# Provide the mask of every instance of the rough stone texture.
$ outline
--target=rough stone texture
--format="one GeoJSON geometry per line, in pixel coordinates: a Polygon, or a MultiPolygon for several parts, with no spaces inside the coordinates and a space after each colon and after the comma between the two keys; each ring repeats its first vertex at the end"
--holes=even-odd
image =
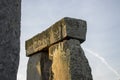
{"type": "Polygon", "coordinates": [[[85,56],[84,52],[81,47],[80,44],[85,41],[86,35],[86,22],[82,20],[71,18],[66,17],[57,22],[45,31],[44,31],[41,33],[26,41],[26,55],[29,56],[28,68],[27,73],[27,80],[94,80],[92,79],[91,70],[87,59],[85,56]]]}
{"type": "Polygon", "coordinates": [[[51,68],[51,64],[52,64],[50,59],[49,58],[49,54],[47,53],[43,54],[41,56],[41,66],[42,76],[42,80],[49,80],[49,77],[51,73],[50,72],[51,68]]]}
{"type": "Polygon", "coordinates": [[[27,69],[27,80],[42,80],[41,71],[41,66],[40,62],[41,58],[41,52],[40,54],[36,54],[30,57],[28,62],[27,69]]]}
{"type": "Polygon", "coordinates": [[[70,18],[66,17],[57,22],[48,29],[45,31],[44,31],[41,33],[26,41],[26,55],[29,56],[35,53],[44,49],[46,49],[51,45],[56,43],[65,39],[73,38],[74,39],[78,39],[81,43],[85,41],[86,37],[85,38],[86,32],[86,21],[85,21],[78,19],[70,18]]]}
{"type": "Polygon", "coordinates": [[[27,67],[27,80],[49,80],[50,71],[49,70],[51,66],[51,60],[49,60],[48,55],[48,53],[46,52],[39,52],[39,53],[32,55],[29,59],[27,67]]]}
{"type": "Polygon", "coordinates": [[[0,0],[0,80],[16,80],[17,76],[17,71],[19,63],[19,58],[20,42],[20,26],[21,10],[21,0],[0,0]]]}
{"type": "Polygon", "coordinates": [[[52,72],[51,70],[52,75],[51,73],[52,78],[49,80],[92,80],[91,70],[89,66],[88,62],[81,47],[80,48],[80,43],[79,41],[74,39],[69,39],[71,40],[65,40],[62,42],[56,43],[58,44],[52,45],[49,49],[49,56],[52,61],[52,72]]]}

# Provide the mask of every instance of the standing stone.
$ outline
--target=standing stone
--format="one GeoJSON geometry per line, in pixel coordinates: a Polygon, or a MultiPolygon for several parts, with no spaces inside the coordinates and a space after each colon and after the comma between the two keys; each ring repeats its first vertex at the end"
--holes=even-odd
{"type": "Polygon", "coordinates": [[[49,72],[51,65],[51,60],[49,60],[49,56],[47,52],[43,51],[42,51],[40,52],[39,52],[35,54],[30,57],[27,65],[27,80],[49,80],[50,70],[49,72]]]}
{"type": "Polygon", "coordinates": [[[43,52],[41,53],[40,54],[36,54],[30,57],[28,62],[27,69],[27,80],[42,80],[41,71],[41,63],[40,65],[41,55],[43,53],[44,54],[43,52]]]}
{"type": "Polygon", "coordinates": [[[87,28],[86,21],[78,19],[71,18],[65,17],[51,26],[46,30],[41,33],[38,34],[30,39],[26,41],[26,56],[30,57],[29,58],[27,76],[28,77],[27,80],[94,80],[92,79],[91,70],[87,59],[85,56],[84,52],[81,47],[80,44],[84,42],[86,39],[86,32],[87,28]]]}
{"type": "Polygon", "coordinates": [[[91,70],[89,66],[88,61],[86,58],[82,49],[80,46],[80,42],[79,41],[74,39],[69,39],[71,40],[65,40],[62,42],[60,42],[54,45],[49,48],[49,56],[52,61],[52,67],[51,71],[52,69],[51,73],[52,79],[49,80],[92,80],[91,70]]]}
{"type": "Polygon", "coordinates": [[[19,62],[19,58],[20,44],[20,26],[21,10],[21,0],[0,0],[0,80],[16,80],[17,78],[17,74],[19,62]]]}

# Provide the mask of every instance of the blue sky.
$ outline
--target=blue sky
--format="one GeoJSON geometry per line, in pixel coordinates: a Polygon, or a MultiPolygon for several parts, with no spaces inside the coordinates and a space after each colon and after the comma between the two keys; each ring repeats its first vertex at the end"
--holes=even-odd
{"type": "Polygon", "coordinates": [[[26,71],[28,58],[25,55],[25,40],[26,40],[39,33],[46,29],[51,25],[62,18],[68,16],[66,17],[71,17],[86,20],[87,22],[87,39],[82,45],[83,48],[85,52],[85,54],[89,61],[89,63],[92,69],[93,79],[96,80],[118,80],[118,78],[120,74],[120,45],[120,36],[119,38],[120,30],[120,0],[22,0],[22,12],[21,31],[21,51],[20,56],[21,54],[20,63],[18,74],[18,80],[26,80],[26,71]],[[117,73],[118,75],[115,74],[117,73]]]}

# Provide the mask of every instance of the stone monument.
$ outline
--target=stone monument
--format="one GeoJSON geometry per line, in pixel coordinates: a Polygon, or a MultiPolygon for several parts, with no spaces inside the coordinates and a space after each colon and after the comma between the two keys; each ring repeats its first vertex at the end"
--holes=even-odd
{"type": "Polygon", "coordinates": [[[17,72],[19,63],[19,59],[20,43],[20,28],[21,12],[21,0],[0,0],[0,80],[17,80],[17,72]]]}
{"type": "Polygon", "coordinates": [[[91,69],[88,62],[87,58],[85,56],[83,49],[82,50],[81,45],[86,39],[86,29],[87,31],[86,21],[78,19],[73,18],[65,17],[51,26],[46,30],[41,33],[38,34],[32,38],[26,41],[26,54],[29,58],[28,64],[27,67],[27,80],[92,80],[91,69]]]}

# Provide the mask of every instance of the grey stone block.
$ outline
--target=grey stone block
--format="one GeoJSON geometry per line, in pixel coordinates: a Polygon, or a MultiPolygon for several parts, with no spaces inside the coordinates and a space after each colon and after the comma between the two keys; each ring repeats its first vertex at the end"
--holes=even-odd
{"type": "Polygon", "coordinates": [[[46,52],[41,52],[37,53],[33,55],[30,57],[29,56],[29,60],[27,66],[27,80],[49,80],[50,70],[49,72],[51,65],[51,60],[49,60],[48,53],[46,52]]]}
{"type": "Polygon", "coordinates": [[[48,49],[49,45],[50,47],[51,45],[63,40],[68,39],[76,39],[80,41],[80,43],[84,42],[86,38],[86,21],[85,21],[78,19],[70,18],[66,17],[62,19],[54,24],[49,28],[45,31],[44,31],[41,33],[26,41],[26,55],[29,56],[39,51],[46,49],[48,49]]]}
{"type": "Polygon", "coordinates": [[[27,66],[27,80],[42,80],[42,76],[41,73],[42,75],[41,68],[41,63],[40,62],[41,58],[41,54],[36,54],[31,57],[29,59],[27,66]]]}
{"type": "Polygon", "coordinates": [[[92,78],[91,71],[88,61],[86,58],[84,53],[81,47],[80,48],[80,43],[79,41],[74,39],[69,39],[71,40],[65,40],[62,42],[60,42],[51,46],[49,49],[49,57],[52,61],[51,74],[52,78],[49,80],[93,80],[92,78]]]}
{"type": "Polygon", "coordinates": [[[0,0],[0,80],[17,80],[17,73],[19,64],[19,60],[20,44],[20,28],[21,12],[21,0],[0,0]]]}

